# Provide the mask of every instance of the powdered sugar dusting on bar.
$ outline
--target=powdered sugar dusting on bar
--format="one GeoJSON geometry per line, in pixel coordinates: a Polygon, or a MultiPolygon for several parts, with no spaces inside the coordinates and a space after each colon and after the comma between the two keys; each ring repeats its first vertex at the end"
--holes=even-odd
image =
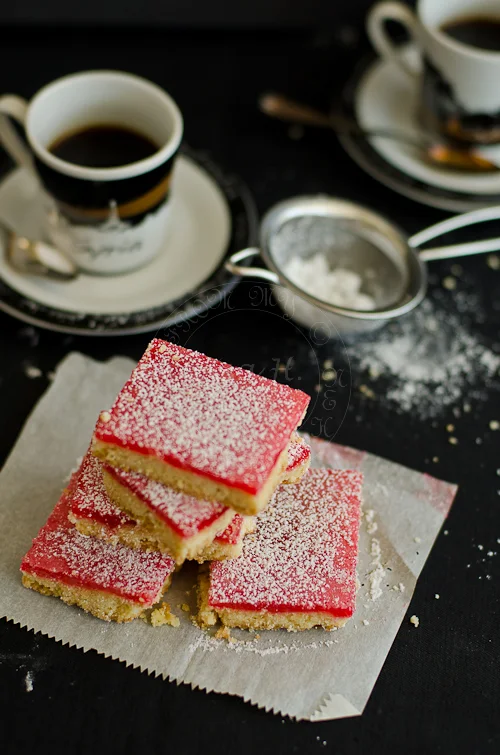
{"type": "Polygon", "coordinates": [[[307,443],[300,436],[295,435],[291,440],[288,450],[288,464],[286,472],[294,471],[295,469],[309,460],[311,456],[311,450],[307,443]]]}
{"type": "Polygon", "coordinates": [[[75,490],[70,502],[70,510],[77,519],[88,519],[114,529],[118,527],[129,525],[135,525],[135,521],[129,517],[111,502],[105,488],[102,475],[102,464],[88,452],[83,461],[76,480],[75,490]]]}
{"type": "Polygon", "coordinates": [[[197,499],[184,493],[176,491],[162,484],[137,473],[114,468],[103,464],[103,469],[137,497],[158,517],[165,522],[180,535],[187,538],[197,534],[223,516],[227,514],[228,508],[222,504],[197,499]]]}
{"type": "Polygon", "coordinates": [[[95,431],[96,439],[148,455],[154,455],[169,463],[210,477],[251,493],[257,493],[266,481],[296,427],[300,422],[309,402],[309,396],[287,386],[170,343],[155,338],[119,395],[106,420],[100,419],[95,431]]]}
{"type": "Polygon", "coordinates": [[[241,535],[244,522],[244,518],[241,514],[236,514],[225,530],[216,535],[215,540],[220,543],[224,543],[230,545],[235,545],[239,542],[241,535]]]}
{"type": "Polygon", "coordinates": [[[230,608],[246,610],[293,611],[323,611],[339,617],[352,615],[355,605],[357,553],[362,476],[360,472],[314,469],[307,472],[298,484],[291,486],[279,486],[269,507],[258,517],[255,533],[244,538],[243,555],[235,560],[211,563],[209,604],[216,608],[230,608]]]}
{"type": "Polygon", "coordinates": [[[120,544],[112,545],[102,540],[82,535],[72,525],[67,518],[71,489],[64,492],[46,524],[40,531],[22,562],[21,571],[42,578],[47,578],[88,589],[109,592],[131,601],[150,605],[155,601],[167,578],[174,571],[175,563],[169,556],[130,548],[120,544]]]}

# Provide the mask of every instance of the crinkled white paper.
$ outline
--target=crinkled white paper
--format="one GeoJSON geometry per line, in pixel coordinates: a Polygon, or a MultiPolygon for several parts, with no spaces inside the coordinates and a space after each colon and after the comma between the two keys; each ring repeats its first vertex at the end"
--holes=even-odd
{"type": "Polygon", "coordinates": [[[166,598],[181,621],[180,627],[152,627],[139,620],[127,625],[107,624],[53,598],[47,598],[22,587],[19,565],[33,538],[47,518],[78,458],[85,454],[99,410],[109,407],[134,365],[121,357],[101,364],[74,352],[59,367],[54,382],[32,413],[0,475],[0,530],[3,542],[0,551],[0,615],[25,627],[86,651],[91,649],[151,673],[209,691],[237,695],[267,710],[301,719],[316,721],[359,715],[365,706],[409,604],[419,574],[452,503],[457,487],[365,453],[312,438],[313,465],[361,469],[364,474],[364,515],[361,527],[357,612],[344,629],[329,633],[319,629],[301,633],[260,632],[260,636],[233,629],[234,643],[218,640],[195,626],[180,605],[188,604],[194,614],[196,603],[196,568],[191,563],[176,575],[166,598]]]}

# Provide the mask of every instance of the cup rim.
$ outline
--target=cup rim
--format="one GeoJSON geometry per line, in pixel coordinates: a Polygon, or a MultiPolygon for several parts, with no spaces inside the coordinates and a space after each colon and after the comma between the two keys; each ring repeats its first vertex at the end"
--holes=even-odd
{"type": "Polygon", "coordinates": [[[46,165],[58,172],[68,176],[84,180],[101,181],[108,181],[124,179],[147,173],[161,165],[178,150],[183,134],[183,119],[179,108],[171,96],[159,86],[144,78],[131,73],[110,69],[84,71],[67,75],[59,78],[43,86],[34,96],[29,104],[25,127],[26,135],[29,143],[36,156],[46,165]],[[169,110],[173,121],[173,129],[169,140],[151,156],[129,164],[104,168],[96,168],[78,165],[64,160],[54,155],[36,139],[33,133],[31,118],[34,108],[49,91],[67,86],[68,82],[97,77],[106,77],[110,79],[121,79],[132,80],[139,84],[157,98],[161,98],[169,110]]]}
{"type": "Polygon", "coordinates": [[[418,0],[416,11],[417,17],[420,24],[427,32],[435,37],[441,44],[457,53],[464,54],[472,58],[485,60],[485,58],[489,60],[500,62],[500,51],[483,50],[456,40],[442,32],[440,28],[426,23],[423,18],[423,5],[426,0],[418,0]]]}

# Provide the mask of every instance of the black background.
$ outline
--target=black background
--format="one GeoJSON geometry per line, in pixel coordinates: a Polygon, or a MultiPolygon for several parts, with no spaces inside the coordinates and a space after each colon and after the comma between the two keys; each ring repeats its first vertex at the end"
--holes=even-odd
{"type": "MultiPolygon", "coordinates": [[[[129,0],[88,0],[84,3],[69,2],[65,0],[19,0],[15,3],[3,3],[0,9],[0,21],[22,25],[31,24],[50,25],[59,24],[80,26],[82,23],[115,27],[119,25],[164,25],[168,27],[251,29],[261,28],[308,27],[318,28],[323,23],[333,25],[347,21],[359,21],[374,0],[282,0],[240,0],[233,2],[226,0],[129,0]]],[[[409,5],[416,4],[412,0],[409,5]]]]}
{"type": "MultiPolygon", "coordinates": [[[[500,556],[484,565],[477,544],[493,549],[500,532],[498,435],[487,430],[490,419],[500,419],[497,393],[458,421],[446,414],[435,424],[388,409],[383,403],[367,401],[359,391],[360,375],[353,374],[349,411],[335,439],[461,484],[460,491],[447,524],[449,535],[441,534],[421,576],[408,615],[418,614],[421,626],[416,629],[405,620],[362,717],[320,724],[298,723],[260,711],[236,698],[205,693],[156,679],[90,652],[86,654],[0,621],[0,748],[5,752],[48,752],[65,745],[68,752],[153,752],[204,753],[225,750],[244,753],[462,753],[466,755],[498,752],[500,741],[499,708],[500,556]],[[449,445],[445,425],[456,421],[459,446],[449,445]],[[34,690],[28,694],[24,681],[27,670],[34,674],[34,690]]],[[[186,140],[195,148],[206,148],[216,160],[245,178],[262,212],[278,199],[300,193],[326,192],[352,198],[385,212],[410,232],[443,217],[442,213],[421,207],[380,186],[354,166],[329,133],[309,131],[300,141],[290,139],[285,125],[269,122],[255,111],[258,93],[273,87],[326,107],[367,47],[358,27],[333,24],[316,31],[153,31],[77,29],[5,29],[0,50],[0,90],[30,96],[44,83],[64,73],[92,67],[112,67],[140,73],[165,87],[178,102],[186,118],[186,140]]],[[[147,344],[148,336],[112,340],[75,338],[31,330],[0,314],[0,461],[7,456],[31,408],[48,384],[47,374],[70,350],[79,350],[101,360],[120,353],[138,358],[147,344]],[[29,363],[41,368],[44,377],[29,380],[24,371],[29,363]]],[[[190,345],[225,359],[269,367],[273,359],[297,359],[296,379],[302,374],[309,384],[313,379],[303,335],[284,322],[270,304],[251,308],[248,284],[238,288],[233,300],[241,311],[233,315],[216,310],[190,337],[190,345]]],[[[489,305],[487,322],[474,326],[490,346],[498,339],[500,278],[479,258],[466,261],[469,278],[489,305]]],[[[450,269],[449,262],[432,267],[439,281],[450,269]]],[[[326,346],[317,355],[323,359],[330,351],[326,346]]]]}

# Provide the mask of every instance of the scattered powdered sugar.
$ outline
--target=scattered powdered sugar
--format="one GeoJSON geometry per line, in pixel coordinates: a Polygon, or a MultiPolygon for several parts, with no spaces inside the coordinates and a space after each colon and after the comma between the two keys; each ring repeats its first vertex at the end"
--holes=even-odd
{"type": "Polygon", "coordinates": [[[382,594],[381,583],[385,576],[385,570],[381,563],[382,554],[379,540],[376,538],[371,539],[370,554],[372,559],[371,564],[372,568],[368,575],[370,599],[373,601],[377,600],[382,594]]]}
{"type": "MultiPolygon", "coordinates": [[[[411,314],[389,325],[372,339],[358,343],[350,351],[351,362],[359,369],[364,370],[371,379],[377,395],[402,411],[416,413],[422,418],[437,416],[449,406],[462,402],[464,398],[479,400],[485,396],[484,389],[492,386],[499,387],[500,355],[489,348],[464,323],[464,312],[469,307],[474,308],[473,303],[457,305],[458,312],[452,313],[445,311],[429,297],[411,314]]],[[[458,304],[462,301],[456,293],[458,304]]]]}
{"type": "Polygon", "coordinates": [[[364,311],[374,310],[376,306],[375,300],[367,294],[361,291],[363,283],[361,276],[352,271],[338,267],[331,269],[327,258],[323,253],[317,253],[308,258],[297,256],[291,256],[284,267],[284,272],[290,281],[307,293],[321,300],[337,306],[364,311]]]}
{"type": "Polygon", "coordinates": [[[245,653],[253,654],[263,657],[274,655],[286,655],[310,649],[314,650],[323,647],[331,648],[340,642],[335,639],[319,639],[308,643],[284,642],[277,637],[272,640],[273,644],[269,645],[263,644],[258,639],[250,640],[237,640],[230,643],[225,643],[202,630],[196,640],[189,645],[189,651],[193,652],[199,649],[208,652],[221,651],[219,650],[234,652],[238,654],[245,653]]]}
{"type": "Polygon", "coordinates": [[[33,675],[31,671],[28,671],[25,676],[25,688],[28,693],[33,691],[34,685],[33,683],[34,681],[33,675]]]}
{"type": "Polygon", "coordinates": [[[211,563],[209,604],[216,608],[241,608],[249,610],[266,610],[326,611],[335,615],[350,616],[355,605],[357,547],[362,476],[360,472],[320,469],[311,469],[296,485],[279,487],[271,503],[257,518],[255,533],[244,538],[243,553],[239,558],[211,563]]]}

